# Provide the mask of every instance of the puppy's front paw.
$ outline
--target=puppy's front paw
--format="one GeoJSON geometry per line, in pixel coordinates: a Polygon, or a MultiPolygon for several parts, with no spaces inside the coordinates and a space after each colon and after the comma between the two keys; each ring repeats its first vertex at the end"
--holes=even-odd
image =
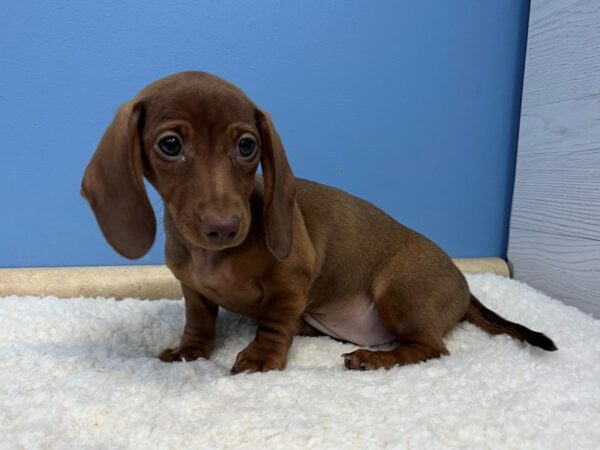
{"type": "Polygon", "coordinates": [[[238,354],[236,361],[231,370],[232,375],[242,372],[266,372],[272,370],[283,370],[286,365],[286,361],[284,357],[279,357],[267,351],[262,351],[251,344],[248,347],[238,354]]]}
{"type": "Polygon", "coordinates": [[[195,360],[199,358],[206,358],[207,356],[202,349],[191,347],[182,346],[172,349],[165,349],[158,357],[161,361],[166,362],[187,361],[191,361],[195,360]]]}

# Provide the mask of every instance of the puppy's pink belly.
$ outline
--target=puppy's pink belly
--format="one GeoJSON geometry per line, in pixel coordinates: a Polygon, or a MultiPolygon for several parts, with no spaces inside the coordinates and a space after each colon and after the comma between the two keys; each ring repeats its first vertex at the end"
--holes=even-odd
{"type": "Polygon", "coordinates": [[[361,345],[379,345],[389,343],[396,339],[395,335],[383,327],[374,304],[367,296],[356,296],[355,297],[334,303],[326,308],[320,308],[314,311],[307,312],[302,316],[306,322],[318,330],[332,337],[361,345]]]}

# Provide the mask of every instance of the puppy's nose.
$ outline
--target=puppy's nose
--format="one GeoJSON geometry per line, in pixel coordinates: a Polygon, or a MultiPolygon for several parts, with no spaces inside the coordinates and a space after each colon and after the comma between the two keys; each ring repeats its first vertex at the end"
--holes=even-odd
{"type": "Polygon", "coordinates": [[[202,232],[209,242],[216,245],[225,245],[232,241],[238,233],[240,225],[240,218],[236,216],[226,217],[226,218],[214,216],[206,216],[201,222],[200,227],[202,232]]]}

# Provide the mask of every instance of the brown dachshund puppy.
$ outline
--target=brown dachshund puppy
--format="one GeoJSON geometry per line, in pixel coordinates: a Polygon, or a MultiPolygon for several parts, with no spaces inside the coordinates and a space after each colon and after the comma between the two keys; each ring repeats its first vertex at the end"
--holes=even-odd
{"type": "Polygon", "coordinates": [[[231,372],[281,370],[285,365],[294,335],[324,335],[366,346],[396,342],[396,347],[389,351],[358,350],[344,356],[347,369],[377,369],[418,362],[448,354],[442,338],[463,319],[471,322],[491,333],[505,333],[549,351],[557,348],[547,336],[506,320],[484,307],[470,292],[464,276],[441,249],[425,237],[405,227],[369,203],[334,188],[295,178],[287,162],[284,148],[270,118],[233,85],[208,73],[186,72],[169,76],[146,87],[135,98],[121,106],[105,133],[85,173],[81,191],[91,205],[104,236],[117,252],[128,258],[139,258],[149,250],[155,238],[156,221],[144,187],[143,176],[157,189],[164,203],[167,265],[181,284],[185,299],[186,323],[179,347],[161,352],[163,362],[209,358],[215,334],[215,324],[219,307],[254,318],[258,324],[255,338],[238,356],[231,372]],[[260,162],[263,176],[255,175],[260,162]]]}

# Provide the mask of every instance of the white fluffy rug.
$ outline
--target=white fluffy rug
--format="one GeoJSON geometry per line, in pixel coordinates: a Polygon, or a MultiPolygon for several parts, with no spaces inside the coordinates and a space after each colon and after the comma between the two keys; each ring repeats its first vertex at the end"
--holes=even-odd
{"type": "Polygon", "coordinates": [[[255,328],[251,321],[222,311],[218,323],[218,335],[212,359],[166,365],[153,356],[178,342],[184,321],[182,301],[156,301],[88,299],[59,300],[54,298],[10,297],[0,299],[0,448],[143,448],[354,448],[598,448],[600,444],[600,322],[520,283],[491,275],[468,276],[473,291],[485,304],[508,318],[549,334],[560,349],[552,354],[522,344],[506,336],[490,336],[469,324],[462,324],[445,339],[452,356],[388,371],[356,372],[346,370],[340,355],[357,347],[325,338],[295,338],[287,371],[233,376],[228,373],[238,352],[251,340],[255,328]]]}

